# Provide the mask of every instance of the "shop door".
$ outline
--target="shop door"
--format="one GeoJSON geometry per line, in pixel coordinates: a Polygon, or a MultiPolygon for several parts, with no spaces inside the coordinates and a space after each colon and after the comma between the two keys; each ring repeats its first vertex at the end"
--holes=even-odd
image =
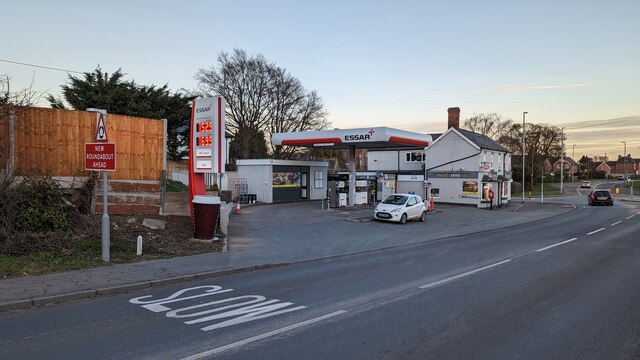
{"type": "Polygon", "coordinates": [[[304,200],[308,198],[308,178],[309,174],[306,172],[302,172],[301,175],[301,199],[303,199],[304,200]]]}

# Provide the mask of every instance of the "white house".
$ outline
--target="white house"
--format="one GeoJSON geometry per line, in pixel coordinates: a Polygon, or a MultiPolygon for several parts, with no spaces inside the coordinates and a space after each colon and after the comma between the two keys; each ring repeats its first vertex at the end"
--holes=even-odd
{"type": "Polygon", "coordinates": [[[434,141],[425,151],[425,180],[429,189],[429,193],[436,202],[466,204],[475,205],[480,208],[489,207],[489,200],[488,193],[491,188],[495,194],[494,205],[499,206],[508,204],[511,199],[511,185],[512,181],[511,164],[511,153],[505,148],[488,137],[483,135],[459,128],[459,108],[449,108],[449,129],[438,137],[434,141]]]}

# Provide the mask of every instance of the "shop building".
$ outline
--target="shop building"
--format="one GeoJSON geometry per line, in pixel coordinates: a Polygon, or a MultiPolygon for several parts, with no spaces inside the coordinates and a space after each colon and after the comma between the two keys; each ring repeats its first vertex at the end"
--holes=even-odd
{"type": "Polygon", "coordinates": [[[486,208],[490,207],[489,189],[495,194],[493,202],[494,206],[503,206],[508,204],[511,199],[512,172],[511,167],[511,153],[505,148],[486,136],[459,128],[460,108],[449,108],[449,129],[437,138],[425,151],[425,182],[428,187],[428,194],[433,197],[435,202],[466,204],[475,205],[480,208],[486,208]]]}
{"type": "Polygon", "coordinates": [[[237,179],[243,179],[242,183],[235,182],[235,186],[242,185],[243,189],[238,189],[237,193],[247,195],[250,200],[265,203],[271,203],[290,202],[308,200],[318,200],[326,197],[327,189],[327,170],[329,165],[328,161],[309,161],[266,159],[246,159],[236,161],[237,169],[237,179]]]}

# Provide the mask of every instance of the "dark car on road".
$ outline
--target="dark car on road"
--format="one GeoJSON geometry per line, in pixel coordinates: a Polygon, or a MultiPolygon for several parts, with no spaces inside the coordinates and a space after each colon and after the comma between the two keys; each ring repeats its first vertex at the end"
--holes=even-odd
{"type": "Polygon", "coordinates": [[[593,190],[588,196],[588,205],[606,205],[613,206],[614,201],[611,193],[607,190],[593,190]]]}

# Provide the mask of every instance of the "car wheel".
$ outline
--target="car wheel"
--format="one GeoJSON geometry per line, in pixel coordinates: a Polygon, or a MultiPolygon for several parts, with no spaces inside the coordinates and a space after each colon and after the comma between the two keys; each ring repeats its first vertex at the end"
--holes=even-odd
{"type": "Polygon", "coordinates": [[[426,213],[427,212],[423,211],[419,219],[420,222],[425,222],[426,220],[426,213]]]}
{"type": "Polygon", "coordinates": [[[400,224],[405,224],[407,221],[407,217],[406,213],[402,215],[400,219],[400,224]]]}

